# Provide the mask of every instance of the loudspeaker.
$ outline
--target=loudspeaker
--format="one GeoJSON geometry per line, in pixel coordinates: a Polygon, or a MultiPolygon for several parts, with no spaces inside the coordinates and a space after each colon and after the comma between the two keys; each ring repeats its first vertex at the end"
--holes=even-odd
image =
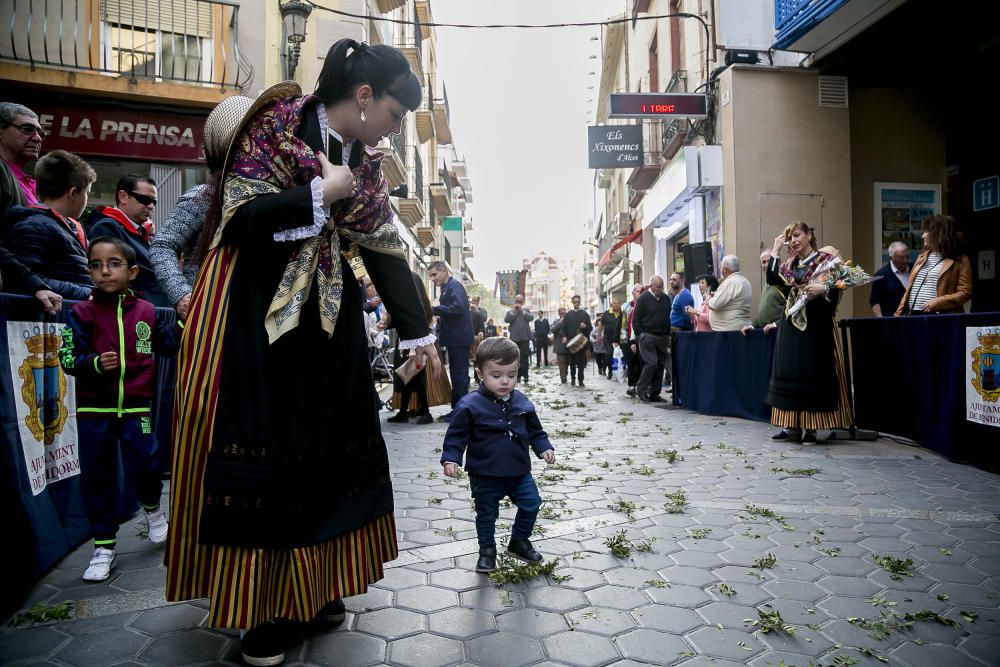
{"type": "Polygon", "coordinates": [[[726,50],[724,57],[724,61],[725,65],[729,66],[736,63],[749,64],[757,64],[760,59],[757,51],[751,50],[738,49],[736,50],[726,50]]]}
{"type": "Polygon", "coordinates": [[[707,242],[699,242],[697,243],[690,243],[684,246],[683,251],[685,271],[685,283],[690,284],[696,281],[698,276],[706,274],[714,274],[714,263],[712,253],[711,243],[707,242]]]}

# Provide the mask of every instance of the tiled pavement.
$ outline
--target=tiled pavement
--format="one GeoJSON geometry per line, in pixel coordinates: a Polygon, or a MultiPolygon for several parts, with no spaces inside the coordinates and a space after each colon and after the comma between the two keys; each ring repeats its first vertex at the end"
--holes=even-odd
{"type": "MultiPolygon", "coordinates": [[[[583,388],[560,386],[552,370],[546,370],[527,388],[558,451],[559,464],[548,469],[539,461],[535,471],[548,506],[534,543],[546,556],[560,561],[554,576],[499,588],[471,570],[477,550],[467,481],[444,479],[437,462],[444,426],[383,425],[394,468],[401,556],[368,594],[348,600],[348,620],[340,630],[311,637],[291,652],[287,665],[629,665],[633,664],[732,665],[1000,665],[1000,476],[943,460],[926,451],[883,440],[873,443],[843,442],[806,448],[771,442],[767,425],[699,415],[630,401],[619,384],[595,377],[583,388]],[[623,532],[634,548],[627,558],[613,556],[604,541],[623,532]],[[895,577],[874,561],[877,555],[913,562],[895,577]],[[683,490],[687,506],[676,509],[666,495],[683,490]],[[786,628],[764,632],[765,619],[778,620],[786,628]]],[[[163,602],[161,552],[138,537],[134,523],[122,529],[122,554],[111,581],[87,586],[78,578],[89,557],[89,545],[69,556],[36,587],[25,605],[73,600],[74,619],[46,625],[20,626],[0,633],[0,663],[23,665],[229,665],[240,662],[237,633],[205,628],[205,601],[168,605],[163,602]]],[[[509,527],[514,509],[505,509],[501,521],[509,527]]]]}

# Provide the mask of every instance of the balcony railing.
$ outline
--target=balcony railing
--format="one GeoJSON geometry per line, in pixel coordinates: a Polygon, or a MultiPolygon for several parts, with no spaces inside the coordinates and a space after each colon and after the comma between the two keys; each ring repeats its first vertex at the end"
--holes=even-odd
{"type": "Polygon", "coordinates": [[[0,25],[11,26],[10,40],[0,40],[0,60],[19,62],[32,65],[127,76],[132,81],[147,79],[246,89],[253,80],[254,70],[239,51],[239,6],[231,0],[20,0],[0,3],[0,25]]]}
{"type": "Polygon", "coordinates": [[[453,140],[450,128],[450,108],[446,88],[442,82],[442,97],[433,99],[433,106],[432,110],[434,114],[438,143],[445,144],[451,144],[453,140]]]}

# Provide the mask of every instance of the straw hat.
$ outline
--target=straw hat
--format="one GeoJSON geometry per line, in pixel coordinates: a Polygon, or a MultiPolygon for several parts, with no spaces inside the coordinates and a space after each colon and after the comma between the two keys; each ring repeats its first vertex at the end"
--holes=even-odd
{"type": "MultiPolygon", "coordinates": [[[[260,94],[258,98],[250,103],[234,126],[226,144],[223,173],[228,173],[235,153],[235,149],[240,138],[252,120],[263,108],[279,99],[291,97],[300,97],[302,93],[301,88],[296,81],[285,81],[272,86],[260,94]]],[[[206,150],[209,144],[207,137],[208,131],[206,122],[206,150]]],[[[229,100],[238,98],[228,98],[218,106],[220,106],[229,100]]]]}
{"type": "Polygon", "coordinates": [[[236,132],[253,103],[249,97],[237,95],[225,99],[216,106],[207,117],[204,128],[204,148],[206,156],[210,161],[223,159],[236,132]]]}

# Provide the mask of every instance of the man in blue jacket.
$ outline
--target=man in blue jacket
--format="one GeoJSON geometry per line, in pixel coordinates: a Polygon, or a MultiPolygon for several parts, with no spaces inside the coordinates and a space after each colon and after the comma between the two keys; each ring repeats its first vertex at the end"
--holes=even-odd
{"type": "Polygon", "coordinates": [[[442,261],[436,261],[429,266],[429,277],[440,290],[439,304],[433,307],[433,314],[439,316],[439,340],[441,347],[446,349],[451,383],[452,387],[451,402],[452,411],[439,417],[439,421],[449,421],[457,403],[469,391],[469,349],[473,340],[473,332],[471,314],[467,292],[461,283],[452,277],[447,264],[442,261]]]}

